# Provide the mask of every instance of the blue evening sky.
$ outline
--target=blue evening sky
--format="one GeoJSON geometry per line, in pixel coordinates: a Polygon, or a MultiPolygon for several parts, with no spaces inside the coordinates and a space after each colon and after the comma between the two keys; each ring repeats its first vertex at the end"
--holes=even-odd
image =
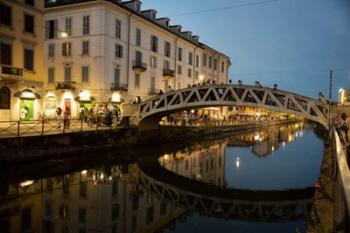
{"type": "Polygon", "coordinates": [[[263,85],[270,86],[276,82],[280,88],[317,98],[317,94],[320,90],[328,97],[329,75],[329,67],[334,68],[334,81],[333,96],[337,95],[337,90],[341,87],[350,87],[350,0],[175,0],[143,0],[143,9],[153,8],[158,11],[158,17],[171,16],[171,24],[181,24],[184,30],[189,30],[200,36],[200,41],[226,54],[231,57],[230,78],[235,82],[240,79],[245,83],[253,84],[255,80],[259,80],[263,85]],[[183,13],[217,8],[228,7],[225,10],[188,15],[174,16],[183,13]],[[232,6],[241,6],[234,8],[229,8],[232,6]]]}

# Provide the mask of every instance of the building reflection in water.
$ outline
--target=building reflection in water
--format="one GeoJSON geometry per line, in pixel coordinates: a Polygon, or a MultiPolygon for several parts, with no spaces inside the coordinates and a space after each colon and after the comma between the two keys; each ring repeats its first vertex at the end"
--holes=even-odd
{"type": "Polygon", "coordinates": [[[60,232],[64,233],[73,232],[83,233],[88,232],[154,232],[174,223],[172,222],[186,212],[182,209],[177,208],[169,204],[163,203],[151,195],[143,192],[137,185],[137,165],[130,165],[126,167],[118,166],[106,170],[85,170],[72,174],[36,180],[29,180],[10,185],[6,195],[1,197],[0,214],[1,223],[0,228],[0,233],[29,232],[60,232]]]}
{"type": "MultiPolygon", "coordinates": [[[[293,142],[298,138],[303,137],[304,123],[302,122],[293,124],[283,125],[272,127],[264,128],[258,131],[247,133],[237,136],[233,136],[229,138],[211,145],[205,146],[201,145],[195,146],[189,151],[181,151],[171,154],[166,154],[158,159],[160,164],[168,170],[180,175],[206,183],[212,184],[217,186],[226,187],[225,167],[226,147],[251,147],[253,154],[259,157],[265,157],[289,143],[293,142]]],[[[235,154],[234,164],[232,165],[236,170],[242,165],[239,156],[235,154]]]]}

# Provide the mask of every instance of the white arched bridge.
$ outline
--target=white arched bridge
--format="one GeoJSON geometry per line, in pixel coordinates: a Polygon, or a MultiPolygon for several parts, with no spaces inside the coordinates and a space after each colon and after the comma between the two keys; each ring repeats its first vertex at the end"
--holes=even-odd
{"type": "Polygon", "coordinates": [[[168,92],[149,99],[140,103],[137,114],[136,114],[139,119],[139,129],[142,131],[150,130],[158,128],[158,124],[162,117],[172,113],[187,110],[207,107],[220,106],[246,106],[263,108],[275,111],[283,112],[314,121],[319,123],[328,129],[328,114],[329,108],[327,104],[318,100],[297,94],[281,90],[257,86],[224,84],[226,85],[200,85],[189,88],[168,92]]]}

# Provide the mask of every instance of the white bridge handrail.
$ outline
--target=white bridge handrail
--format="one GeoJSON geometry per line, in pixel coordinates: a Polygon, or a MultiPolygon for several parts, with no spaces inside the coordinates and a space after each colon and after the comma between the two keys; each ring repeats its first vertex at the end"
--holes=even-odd
{"type": "Polygon", "coordinates": [[[343,191],[344,199],[344,203],[345,201],[348,216],[350,216],[350,172],[347,160],[347,153],[344,149],[344,145],[343,145],[337,132],[335,128],[333,128],[333,134],[335,138],[336,154],[336,161],[337,169],[339,173],[341,181],[343,191]]]}

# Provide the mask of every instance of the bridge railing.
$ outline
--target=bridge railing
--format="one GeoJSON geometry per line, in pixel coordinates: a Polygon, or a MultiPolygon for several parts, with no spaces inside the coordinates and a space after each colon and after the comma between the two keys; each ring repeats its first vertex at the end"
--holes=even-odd
{"type": "Polygon", "coordinates": [[[333,129],[332,136],[330,141],[332,150],[331,152],[334,156],[334,171],[333,175],[334,180],[333,185],[334,185],[333,190],[334,212],[334,232],[350,232],[350,172],[348,162],[348,157],[346,149],[342,140],[343,135],[334,128],[333,129]]]}

